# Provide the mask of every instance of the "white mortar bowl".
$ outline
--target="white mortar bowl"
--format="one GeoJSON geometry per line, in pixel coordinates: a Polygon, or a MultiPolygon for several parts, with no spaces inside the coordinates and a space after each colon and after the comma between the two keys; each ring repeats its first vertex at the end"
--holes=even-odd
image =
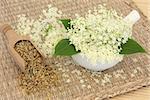
{"type": "Polygon", "coordinates": [[[73,54],[72,58],[75,62],[76,63],[81,66],[87,69],[94,71],[102,71],[112,67],[117,64],[121,61],[123,60],[123,56],[119,59],[115,59],[110,62],[108,62],[102,63],[100,60],[96,62],[98,63],[94,64],[86,57],[88,56],[86,56],[81,53],[78,54],[74,55],[73,54]]]}
{"type": "MultiPolygon", "coordinates": [[[[121,59],[115,59],[110,62],[102,63],[101,60],[98,60],[96,64],[92,64],[92,63],[87,57],[87,56],[81,53],[80,53],[73,55],[72,58],[76,63],[85,68],[93,71],[101,71],[105,70],[114,66],[123,60],[123,55],[121,59]]],[[[140,17],[139,13],[135,10],[134,9],[131,13],[124,18],[125,21],[129,21],[132,22],[133,26],[140,18],[140,17]]]]}

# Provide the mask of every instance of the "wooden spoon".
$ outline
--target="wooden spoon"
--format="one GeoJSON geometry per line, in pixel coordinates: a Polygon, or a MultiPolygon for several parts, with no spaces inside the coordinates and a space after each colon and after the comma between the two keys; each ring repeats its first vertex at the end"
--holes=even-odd
{"type": "MultiPolygon", "coordinates": [[[[21,40],[25,40],[29,41],[33,44],[32,41],[31,41],[29,36],[23,36],[19,35],[12,29],[10,25],[6,24],[4,24],[0,26],[0,32],[4,33],[4,35],[6,38],[8,42],[6,44],[8,48],[8,50],[11,55],[14,59],[15,61],[19,66],[22,71],[26,70],[25,69],[25,60],[18,54],[14,48],[17,42],[19,42],[21,40]]],[[[32,45],[35,47],[41,55],[43,57],[44,57],[42,53],[40,52],[39,51],[35,45],[32,45]]]]}

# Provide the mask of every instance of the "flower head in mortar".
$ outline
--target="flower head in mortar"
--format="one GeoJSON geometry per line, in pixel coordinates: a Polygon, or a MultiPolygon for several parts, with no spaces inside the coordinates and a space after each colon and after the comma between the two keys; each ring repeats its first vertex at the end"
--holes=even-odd
{"type": "Polygon", "coordinates": [[[123,17],[119,16],[115,10],[109,10],[105,7],[101,5],[99,5],[97,9],[96,7],[93,12],[89,11],[85,16],[86,17],[81,17],[78,15],[75,16],[77,17],[70,22],[70,23],[72,27],[68,31],[69,34],[67,34],[70,41],[75,47],[76,51],[80,50],[82,54],[86,55],[93,63],[96,63],[99,59],[102,62],[107,63],[105,62],[110,62],[115,59],[118,60],[122,60],[122,55],[120,55],[120,53],[121,49],[122,51],[121,44],[125,44],[132,35],[132,25],[123,19],[123,17]]]}

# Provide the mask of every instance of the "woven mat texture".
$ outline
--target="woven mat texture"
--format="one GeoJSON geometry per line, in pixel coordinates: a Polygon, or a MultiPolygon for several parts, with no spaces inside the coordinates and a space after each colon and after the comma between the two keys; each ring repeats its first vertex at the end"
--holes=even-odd
{"type": "MultiPolygon", "coordinates": [[[[80,100],[102,100],[100,99],[111,97],[140,88],[140,87],[150,85],[150,65],[149,58],[148,54],[139,54],[133,55],[127,57],[120,63],[114,67],[103,72],[100,75],[92,76],[90,72],[88,72],[84,69],[71,63],[70,65],[65,62],[73,62],[70,58],[59,59],[57,62],[63,66],[64,72],[66,71],[72,81],[69,84],[65,81],[68,80],[63,77],[59,80],[61,84],[57,87],[51,88],[51,95],[49,96],[50,100],[71,100],[75,99],[80,100]],[[80,78],[86,80],[85,88],[80,82],[80,78]],[[72,73],[75,69],[79,71],[82,75],[79,77],[76,73],[72,73]],[[89,90],[86,86],[90,85],[91,87],[89,90]]],[[[140,13],[142,18],[134,27],[133,33],[135,39],[144,46],[149,53],[150,49],[150,44],[149,40],[150,36],[150,25],[147,19],[135,5],[132,1],[128,0],[0,0],[0,23],[8,23],[14,25],[16,21],[16,16],[20,14],[26,14],[30,17],[35,18],[40,14],[42,10],[46,8],[48,4],[53,4],[51,5],[58,7],[65,14],[67,18],[74,18],[74,14],[78,13],[83,15],[90,9],[92,9],[98,5],[103,3],[107,4],[107,7],[116,9],[119,14],[123,14],[125,16],[134,9],[138,10],[140,13]]],[[[32,95],[24,95],[22,91],[18,89],[18,85],[16,79],[18,72],[18,67],[8,52],[6,45],[6,40],[2,33],[0,33],[0,100],[46,100],[48,97],[43,93],[32,95]]]]}

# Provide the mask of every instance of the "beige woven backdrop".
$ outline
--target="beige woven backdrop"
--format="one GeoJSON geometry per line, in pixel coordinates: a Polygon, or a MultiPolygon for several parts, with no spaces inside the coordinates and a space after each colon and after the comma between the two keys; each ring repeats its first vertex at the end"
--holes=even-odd
{"type": "MultiPolygon", "coordinates": [[[[70,58],[60,59],[58,61],[54,62],[62,66],[63,70],[60,71],[62,76],[66,72],[69,77],[71,82],[68,83],[67,80],[68,78],[63,77],[59,80],[61,84],[57,87],[53,87],[50,94],[49,99],[58,100],[70,100],[74,99],[83,100],[81,99],[88,100],[92,100],[96,99],[99,100],[105,98],[111,97],[140,88],[140,87],[150,85],[150,64],[148,59],[148,54],[139,54],[137,55],[133,55],[125,57],[124,61],[119,64],[113,68],[105,71],[98,75],[94,75],[79,66],[74,65],[70,58]],[[86,81],[84,88],[80,81],[81,79],[86,81]],[[81,75],[77,75],[79,71],[81,75]],[[87,87],[91,85],[91,88],[87,87]]],[[[128,0],[0,0],[0,23],[8,23],[14,25],[16,21],[16,16],[20,14],[26,14],[30,17],[36,18],[40,14],[42,9],[46,8],[48,4],[52,4],[54,6],[58,7],[68,18],[73,18],[75,13],[80,13],[78,14],[84,15],[87,10],[95,8],[99,4],[106,3],[108,8],[112,8],[116,9],[119,14],[123,14],[125,16],[133,9],[139,10],[133,3],[132,1],[128,0]]],[[[44,99],[44,100],[48,98],[45,94],[42,93],[33,95],[26,96],[18,89],[18,85],[16,79],[18,72],[18,67],[7,51],[6,42],[7,41],[3,35],[3,33],[0,33],[0,90],[0,100],[34,100],[32,99],[38,100],[44,99]]],[[[149,39],[150,37],[150,25],[146,17],[139,11],[141,14],[142,19],[134,26],[134,38],[145,47],[148,52],[150,51],[149,45],[150,43],[149,39]]],[[[59,72],[59,68],[55,65],[53,65],[59,72]]]]}

